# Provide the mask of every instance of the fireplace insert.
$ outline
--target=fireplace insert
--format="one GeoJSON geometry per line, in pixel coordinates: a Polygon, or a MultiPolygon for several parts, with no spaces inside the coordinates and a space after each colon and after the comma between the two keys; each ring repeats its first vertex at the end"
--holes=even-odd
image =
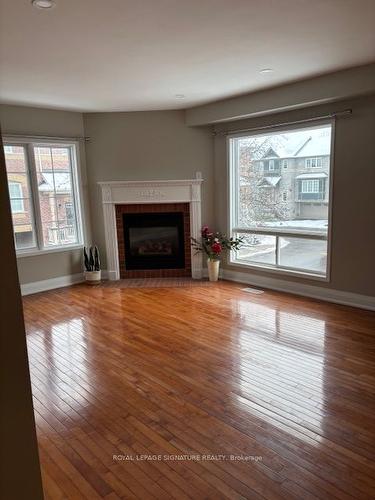
{"type": "Polygon", "coordinates": [[[167,212],[163,213],[127,213],[123,214],[124,237],[125,245],[125,270],[172,269],[180,269],[185,267],[184,217],[182,212],[167,212]]]}

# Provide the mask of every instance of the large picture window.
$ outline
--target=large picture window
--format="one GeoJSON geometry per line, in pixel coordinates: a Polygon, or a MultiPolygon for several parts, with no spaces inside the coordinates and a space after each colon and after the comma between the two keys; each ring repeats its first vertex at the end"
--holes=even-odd
{"type": "Polygon", "coordinates": [[[14,142],[5,140],[4,148],[16,248],[19,254],[23,254],[77,246],[82,245],[82,231],[78,176],[78,165],[76,144],[37,143],[28,141],[14,142]]]}
{"type": "Polygon", "coordinates": [[[229,137],[230,187],[230,234],[243,237],[244,243],[239,251],[231,255],[231,262],[238,265],[258,267],[328,278],[328,244],[330,228],[330,195],[332,124],[326,123],[318,126],[237,136],[229,137]]]}

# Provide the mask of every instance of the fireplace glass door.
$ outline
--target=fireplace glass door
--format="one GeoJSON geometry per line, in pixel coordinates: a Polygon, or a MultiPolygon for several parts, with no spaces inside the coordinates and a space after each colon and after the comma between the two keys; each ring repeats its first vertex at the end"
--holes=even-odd
{"type": "Polygon", "coordinates": [[[185,267],[185,260],[184,221],[182,212],[166,212],[164,213],[129,213],[123,214],[123,220],[125,247],[125,269],[130,270],[169,269],[180,269],[185,267]]]}

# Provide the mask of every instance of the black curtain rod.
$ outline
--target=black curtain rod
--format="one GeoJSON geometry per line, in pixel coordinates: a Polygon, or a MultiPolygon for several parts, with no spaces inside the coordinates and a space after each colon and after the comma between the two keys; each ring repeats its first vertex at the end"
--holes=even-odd
{"type": "Polygon", "coordinates": [[[325,119],[330,119],[339,117],[344,116],[348,116],[352,114],[352,109],[346,109],[346,110],[330,113],[328,114],[300,120],[278,123],[275,124],[243,129],[219,131],[220,132],[213,132],[213,136],[228,135],[234,135],[239,134],[243,132],[252,132],[259,131],[281,127],[286,126],[303,124],[311,122],[319,121],[325,119]]]}

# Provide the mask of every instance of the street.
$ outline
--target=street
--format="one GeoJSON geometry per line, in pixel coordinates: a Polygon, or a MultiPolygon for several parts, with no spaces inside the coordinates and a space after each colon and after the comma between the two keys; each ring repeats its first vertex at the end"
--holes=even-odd
{"type": "MultiPolygon", "coordinates": [[[[304,269],[315,272],[325,273],[326,269],[327,241],[296,238],[288,238],[280,237],[280,265],[292,268],[304,269]]],[[[260,249],[258,245],[251,246],[247,246],[238,251],[238,260],[245,261],[249,263],[258,263],[275,264],[275,239],[272,237],[262,237],[270,241],[270,245],[261,245],[260,249]]]]}

